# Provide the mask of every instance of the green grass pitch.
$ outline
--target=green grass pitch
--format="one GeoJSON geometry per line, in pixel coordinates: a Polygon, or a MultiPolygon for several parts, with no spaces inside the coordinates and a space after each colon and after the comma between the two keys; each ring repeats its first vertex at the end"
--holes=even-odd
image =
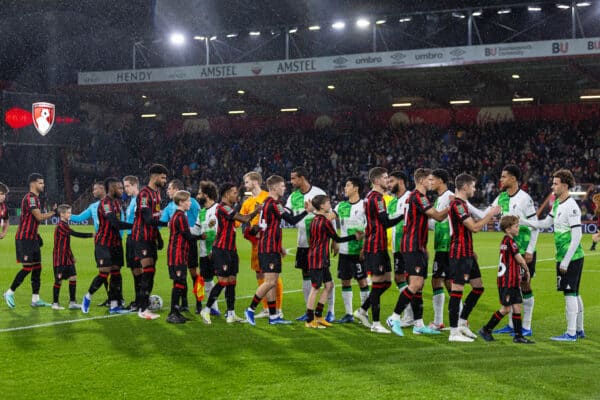
{"type": "MultiPolygon", "coordinates": [[[[339,325],[323,330],[308,330],[298,323],[288,326],[268,326],[265,320],[257,320],[257,327],[238,324],[230,327],[222,318],[214,318],[211,326],[204,325],[196,314],[190,323],[175,326],[166,323],[164,308],[160,320],[146,322],[134,315],[105,318],[108,310],[94,305],[106,299],[102,289],[94,296],[92,309],[87,316],[77,311],[54,311],[49,308],[35,309],[30,307],[30,285],[28,277],[16,294],[17,307],[11,311],[2,301],[0,305],[0,352],[2,360],[0,375],[0,399],[185,398],[242,399],[351,398],[504,399],[600,399],[600,323],[600,298],[595,290],[600,285],[600,259],[597,252],[586,252],[581,292],[585,306],[585,329],[587,338],[574,343],[557,343],[549,340],[550,336],[563,333],[566,327],[563,296],[555,290],[552,235],[542,234],[539,241],[537,275],[533,281],[535,304],[533,326],[535,346],[514,345],[508,336],[496,335],[497,342],[449,343],[446,332],[439,336],[415,336],[407,329],[403,338],[393,335],[376,335],[360,325],[339,325]]],[[[480,233],[475,236],[475,246],[480,258],[486,291],[469,319],[473,330],[480,328],[498,307],[495,278],[500,234],[480,233]]],[[[304,311],[300,274],[293,266],[293,256],[284,258],[284,314],[292,320],[304,311]]],[[[86,291],[95,273],[92,239],[72,238],[73,251],[78,260],[78,301],[86,291]]],[[[241,272],[238,278],[236,310],[241,316],[256,288],[255,276],[249,269],[249,244],[238,236],[241,272]]],[[[0,290],[6,290],[19,268],[14,261],[14,226],[0,243],[0,290]]],[[[40,231],[46,244],[43,248],[42,299],[52,300],[52,277],[51,256],[53,226],[41,226],[40,231]]],[[[170,287],[163,250],[160,255],[154,293],[161,295],[167,308],[170,300],[170,287]]],[[[397,298],[397,290],[393,288],[385,293],[382,303],[382,321],[390,314],[397,298]]],[[[429,279],[424,292],[425,322],[432,320],[431,289],[429,279]]],[[[125,299],[131,300],[133,283],[128,270],[124,268],[125,299]]],[[[284,245],[291,250],[295,247],[295,230],[284,230],[284,245]]],[[[336,309],[338,317],[344,314],[338,279],[336,309]]],[[[67,304],[68,289],[64,284],[61,293],[62,304],[67,304]]],[[[590,235],[584,235],[584,247],[589,249],[590,235]]],[[[358,291],[355,287],[354,308],[358,307],[358,291]]],[[[337,260],[332,258],[332,273],[336,273],[337,260]]]]}

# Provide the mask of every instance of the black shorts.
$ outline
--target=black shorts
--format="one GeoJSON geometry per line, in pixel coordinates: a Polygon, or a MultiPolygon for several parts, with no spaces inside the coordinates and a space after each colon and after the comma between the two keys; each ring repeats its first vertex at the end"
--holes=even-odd
{"type": "Polygon", "coordinates": [[[193,241],[190,245],[188,255],[188,267],[191,269],[199,267],[198,248],[197,242],[193,241]]]}
{"type": "Polygon", "coordinates": [[[407,271],[406,272],[406,268],[403,256],[401,252],[395,252],[394,254],[393,252],[394,266],[394,271],[395,275],[405,275],[407,271]]]}
{"type": "Polygon", "coordinates": [[[358,281],[366,278],[366,272],[360,259],[359,255],[355,255],[339,254],[338,267],[338,272],[337,277],[342,280],[350,280],[353,278],[358,281]]]}
{"type": "MultiPolygon", "coordinates": [[[[536,270],[536,264],[537,256],[537,252],[534,252],[533,254],[533,258],[531,262],[532,263],[527,263],[528,268],[530,273],[530,277],[533,278],[535,274],[536,270]]],[[[526,277],[523,273],[524,276],[522,278],[523,281],[526,281],[526,277]]],[[[522,254],[523,257],[526,257],[524,256],[526,255],[522,254]]]]}
{"type": "Polygon", "coordinates": [[[140,260],[148,258],[152,258],[155,262],[157,259],[157,243],[154,241],[134,241],[134,256],[136,260],[140,260]]]}
{"type": "Polygon", "coordinates": [[[583,268],[584,258],[580,258],[580,259],[570,262],[566,274],[560,274],[559,269],[560,263],[556,262],[557,280],[557,291],[579,292],[579,287],[583,268]]]}
{"type": "Polygon", "coordinates": [[[41,263],[41,257],[40,244],[39,240],[31,240],[25,239],[21,240],[15,239],[16,254],[17,262],[25,264],[36,264],[41,263]]]}
{"type": "Polygon", "coordinates": [[[141,268],[141,264],[139,259],[136,260],[135,255],[135,247],[134,242],[131,236],[132,235],[128,235],[126,242],[125,255],[126,253],[126,266],[129,268],[141,268]]]}
{"type": "Polygon", "coordinates": [[[168,268],[169,272],[169,276],[171,280],[176,281],[181,281],[186,282],[187,266],[169,266],[168,268]],[[179,276],[176,275],[179,273],[179,276]]]}
{"type": "Polygon", "coordinates": [[[76,276],[76,269],[74,265],[69,265],[71,266],[58,266],[54,267],[54,272],[55,280],[65,280],[70,278],[71,277],[76,276]]]}
{"type": "Polygon", "coordinates": [[[432,270],[432,278],[443,278],[448,279],[450,278],[449,269],[449,252],[436,252],[434,258],[432,270]]]}
{"type": "Polygon", "coordinates": [[[427,279],[428,269],[428,257],[426,252],[420,251],[414,251],[412,252],[406,252],[402,253],[403,255],[406,271],[409,276],[419,276],[427,279]]]}
{"type": "Polygon", "coordinates": [[[205,281],[210,281],[214,279],[215,273],[211,257],[205,256],[207,257],[201,257],[199,261],[200,270],[200,274],[205,281]]]}
{"type": "Polygon", "coordinates": [[[282,269],[282,262],[280,253],[258,253],[258,260],[260,269],[262,273],[281,273],[282,269]]]}
{"type": "Polygon", "coordinates": [[[391,265],[389,255],[386,250],[381,252],[373,253],[365,253],[365,260],[364,264],[367,272],[371,272],[372,276],[381,276],[387,273],[391,272],[391,265]]]}
{"type": "Polygon", "coordinates": [[[510,288],[498,287],[500,304],[504,306],[510,306],[516,304],[522,304],[523,300],[521,291],[519,287],[515,288],[510,288]]]}
{"type": "Polygon", "coordinates": [[[308,271],[308,248],[299,248],[299,247],[296,249],[295,268],[300,269],[304,272],[302,273],[307,273],[308,271]]]}
{"type": "Polygon", "coordinates": [[[472,256],[470,257],[463,257],[458,259],[452,258],[449,259],[450,278],[456,284],[460,285],[464,285],[472,279],[481,278],[481,274],[477,260],[472,256]]]}
{"type": "Polygon", "coordinates": [[[123,251],[122,246],[109,246],[95,245],[95,255],[96,263],[98,268],[104,267],[117,266],[122,267],[124,264],[123,255],[123,251]]]}
{"type": "Polygon", "coordinates": [[[316,289],[320,289],[321,285],[328,282],[332,282],[332,277],[329,266],[321,269],[311,269],[308,271],[311,279],[311,285],[316,289]]]}
{"type": "Polygon", "coordinates": [[[238,274],[239,270],[239,260],[237,252],[232,250],[225,250],[213,247],[212,252],[212,261],[216,275],[219,277],[223,277],[234,276],[238,274]]]}

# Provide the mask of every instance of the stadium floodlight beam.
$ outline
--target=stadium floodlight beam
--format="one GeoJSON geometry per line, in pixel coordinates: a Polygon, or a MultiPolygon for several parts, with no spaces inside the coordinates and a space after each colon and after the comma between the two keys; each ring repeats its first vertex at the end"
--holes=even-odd
{"type": "Polygon", "coordinates": [[[341,21],[335,21],[331,26],[332,28],[336,30],[340,30],[344,29],[346,25],[345,22],[341,21]]]}
{"type": "Polygon", "coordinates": [[[359,18],[358,20],[357,18],[356,25],[357,27],[362,29],[366,28],[370,25],[370,21],[364,18],[359,18]]]}
{"type": "Polygon", "coordinates": [[[170,34],[170,43],[176,46],[180,46],[184,44],[185,42],[185,36],[182,34],[177,32],[170,34]]]}
{"type": "Polygon", "coordinates": [[[194,36],[193,39],[195,40],[202,41],[206,40],[206,37],[204,36],[194,36]]]}
{"type": "Polygon", "coordinates": [[[575,4],[577,5],[575,6],[580,7],[587,7],[591,5],[591,2],[579,2],[575,4]]]}
{"type": "Polygon", "coordinates": [[[226,37],[229,38],[234,38],[238,36],[238,34],[236,33],[229,33],[231,34],[227,34],[226,37]]]}
{"type": "Polygon", "coordinates": [[[512,74],[511,78],[512,77],[514,79],[520,79],[520,75],[518,74],[512,74]]]}
{"type": "Polygon", "coordinates": [[[209,40],[212,41],[216,40],[218,38],[216,37],[218,36],[215,35],[211,36],[209,40]]]}
{"type": "Polygon", "coordinates": [[[556,7],[560,9],[567,10],[565,9],[570,9],[570,5],[564,4],[556,4],[556,7]]]}
{"type": "Polygon", "coordinates": [[[600,100],[600,95],[581,95],[580,98],[582,100],[600,100]]]}
{"type": "Polygon", "coordinates": [[[308,30],[313,31],[317,31],[321,29],[322,28],[318,25],[312,25],[308,27],[308,30]]]}
{"type": "Polygon", "coordinates": [[[182,111],[181,116],[196,116],[199,114],[196,112],[183,112],[182,111]]]}
{"type": "Polygon", "coordinates": [[[484,12],[480,9],[481,10],[477,10],[472,12],[472,16],[476,16],[477,17],[482,15],[483,13],[484,12]]]}
{"type": "Polygon", "coordinates": [[[534,101],[534,98],[532,97],[520,97],[516,98],[513,98],[512,101],[515,102],[530,102],[534,101]]]}
{"type": "Polygon", "coordinates": [[[243,90],[238,90],[237,93],[241,95],[245,94],[245,91],[243,90]]]}
{"type": "Polygon", "coordinates": [[[539,6],[528,6],[528,11],[533,12],[538,12],[542,11],[542,8],[539,6]]]}
{"type": "Polygon", "coordinates": [[[231,110],[227,112],[229,113],[228,114],[232,115],[243,114],[245,113],[245,110],[231,110]]]}
{"type": "Polygon", "coordinates": [[[329,85],[328,84],[327,89],[332,90],[336,89],[335,88],[335,86],[333,85],[329,85]]]}
{"type": "Polygon", "coordinates": [[[399,19],[399,22],[403,23],[412,21],[412,17],[404,17],[399,19]]]}
{"type": "Polygon", "coordinates": [[[260,36],[261,34],[261,32],[259,31],[250,31],[249,34],[251,36],[260,36]]]}
{"type": "Polygon", "coordinates": [[[412,103],[408,102],[403,102],[405,103],[394,103],[393,102],[392,107],[396,108],[409,107],[413,106],[412,105],[412,103]]]}
{"type": "Polygon", "coordinates": [[[290,29],[289,29],[288,33],[292,34],[297,32],[298,30],[298,28],[292,28],[290,29]]]}
{"type": "Polygon", "coordinates": [[[154,113],[151,114],[141,114],[141,118],[154,118],[158,115],[154,113]]]}
{"type": "Polygon", "coordinates": [[[298,108],[293,108],[294,107],[290,108],[283,108],[279,111],[284,112],[294,112],[298,111],[298,108]]]}
{"type": "Polygon", "coordinates": [[[378,19],[380,20],[376,20],[375,23],[377,25],[381,25],[386,23],[388,21],[385,19],[378,19]]]}
{"type": "Polygon", "coordinates": [[[453,17],[463,19],[466,17],[464,14],[457,12],[453,12],[452,15],[453,17]]]}
{"type": "Polygon", "coordinates": [[[511,13],[511,9],[509,8],[504,8],[506,9],[501,9],[497,11],[497,14],[504,15],[502,14],[507,14],[511,13]]]}
{"type": "Polygon", "coordinates": [[[469,100],[453,100],[449,101],[449,104],[454,105],[458,105],[469,104],[472,102],[469,100]]]}

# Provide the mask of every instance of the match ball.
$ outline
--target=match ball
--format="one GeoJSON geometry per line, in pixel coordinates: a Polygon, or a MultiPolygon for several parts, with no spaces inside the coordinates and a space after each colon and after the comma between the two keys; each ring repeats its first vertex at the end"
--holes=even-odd
{"type": "Polygon", "coordinates": [[[163,301],[161,297],[157,295],[151,295],[149,298],[149,304],[148,309],[151,311],[157,311],[161,309],[163,305],[163,301]]]}

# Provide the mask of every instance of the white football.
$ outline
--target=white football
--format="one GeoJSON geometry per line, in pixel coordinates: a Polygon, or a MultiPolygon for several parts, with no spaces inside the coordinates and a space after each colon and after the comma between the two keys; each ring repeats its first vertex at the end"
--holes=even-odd
{"type": "Polygon", "coordinates": [[[161,309],[163,305],[163,301],[161,297],[157,295],[151,295],[149,298],[149,304],[148,309],[151,311],[157,311],[161,309]]]}

